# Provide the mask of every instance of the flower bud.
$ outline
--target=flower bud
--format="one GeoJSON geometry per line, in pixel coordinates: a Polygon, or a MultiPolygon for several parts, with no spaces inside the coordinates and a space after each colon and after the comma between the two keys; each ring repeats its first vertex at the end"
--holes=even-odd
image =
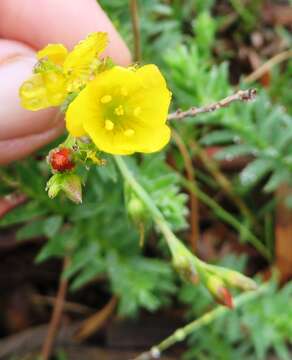
{"type": "Polygon", "coordinates": [[[63,172],[71,170],[75,167],[75,165],[72,159],[72,150],[69,148],[58,148],[51,151],[48,156],[48,161],[54,171],[59,172],[63,172]]]}
{"type": "Polygon", "coordinates": [[[82,190],[81,181],[79,176],[75,174],[69,174],[64,176],[62,184],[62,189],[70,200],[76,203],[81,203],[82,201],[82,190]]]}
{"type": "Polygon", "coordinates": [[[149,213],[143,202],[136,194],[127,183],[126,181],[124,184],[124,188],[125,200],[127,211],[131,219],[136,226],[140,226],[140,224],[145,224],[149,218],[149,213]]]}
{"type": "Polygon", "coordinates": [[[47,183],[46,189],[48,192],[48,197],[52,198],[56,197],[60,191],[63,191],[70,200],[76,203],[82,203],[82,192],[81,181],[79,176],[75,174],[67,173],[62,174],[58,173],[52,176],[47,183]]]}
{"type": "Polygon", "coordinates": [[[48,196],[51,198],[55,198],[58,194],[62,188],[63,176],[60,174],[54,174],[49,180],[47,183],[46,188],[47,193],[48,191],[48,196]]]}
{"type": "Polygon", "coordinates": [[[191,260],[191,258],[182,252],[181,254],[180,251],[175,252],[177,253],[173,253],[173,265],[176,270],[184,280],[190,282],[194,284],[198,283],[199,279],[199,278],[195,265],[191,260]]]}
{"type": "Polygon", "coordinates": [[[225,269],[225,273],[223,277],[223,278],[230,286],[238,288],[245,291],[253,290],[257,290],[257,285],[255,281],[248,277],[238,272],[231,270],[225,269]]]}
{"type": "Polygon", "coordinates": [[[145,210],[146,210],[144,205],[142,201],[139,198],[135,197],[132,196],[130,200],[128,201],[127,205],[127,209],[130,216],[133,220],[135,223],[138,219],[138,222],[142,220],[144,218],[145,210]]]}
{"type": "Polygon", "coordinates": [[[214,297],[219,304],[226,306],[232,309],[233,307],[233,301],[232,296],[228,289],[225,286],[224,282],[218,277],[214,275],[209,275],[207,279],[206,284],[207,287],[210,292],[214,297]]]}
{"type": "Polygon", "coordinates": [[[218,292],[219,296],[217,297],[217,301],[221,304],[228,307],[228,308],[232,309],[234,308],[233,299],[231,294],[227,288],[226,287],[222,287],[218,289],[218,292]]]}
{"type": "Polygon", "coordinates": [[[208,270],[211,272],[216,276],[220,277],[226,284],[232,287],[240,289],[244,291],[256,290],[257,286],[256,282],[252,279],[242,274],[237,271],[226,268],[220,267],[219,266],[207,265],[208,270]]]}

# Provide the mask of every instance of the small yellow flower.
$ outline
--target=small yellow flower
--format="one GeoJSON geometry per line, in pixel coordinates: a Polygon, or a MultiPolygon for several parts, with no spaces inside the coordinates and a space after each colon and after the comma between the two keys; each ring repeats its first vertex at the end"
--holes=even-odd
{"type": "Polygon", "coordinates": [[[66,125],[70,134],[76,137],[88,135],[99,149],[107,153],[124,155],[136,152],[151,153],[159,150],[168,143],[170,136],[170,130],[166,123],[171,94],[161,73],[155,65],[146,65],[139,69],[133,68],[124,68],[116,66],[97,75],[79,94],[69,106],[66,115],[66,125]]]}
{"type": "Polygon", "coordinates": [[[65,99],[68,93],[80,90],[91,78],[95,73],[99,64],[98,59],[99,55],[103,52],[107,45],[107,34],[102,32],[97,32],[88,35],[86,39],[77,44],[72,51],[68,53],[68,50],[61,44],[50,44],[36,54],[39,61],[35,69],[35,74],[29,79],[23,83],[20,89],[20,93],[21,103],[24,108],[34,111],[48,107],[61,105],[65,99]]]}

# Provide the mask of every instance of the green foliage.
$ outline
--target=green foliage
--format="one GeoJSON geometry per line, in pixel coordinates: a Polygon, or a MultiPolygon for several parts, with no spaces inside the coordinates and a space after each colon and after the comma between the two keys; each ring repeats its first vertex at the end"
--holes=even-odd
{"type": "Polygon", "coordinates": [[[156,205],[161,211],[172,228],[175,231],[186,229],[187,227],[186,217],[188,213],[188,210],[186,206],[187,196],[186,194],[181,192],[179,185],[179,176],[165,163],[165,157],[163,153],[159,153],[151,156],[148,155],[143,157],[143,161],[137,166],[134,165],[134,160],[130,158],[133,171],[134,170],[139,182],[145,189],[154,201],[156,205]]]}
{"type": "MultiPolygon", "coordinates": [[[[292,158],[292,117],[280,106],[271,103],[267,94],[262,89],[255,101],[245,106],[241,104],[235,104],[223,110],[191,119],[180,125],[181,130],[186,140],[196,138],[204,145],[210,146],[215,145],[225,145],[223,150],[216,157],[229,161],[242,155],[249,156],[253,159],[239,175],[237,182],[240,193],[247,193],[261,181],[265,179],[264,190],[268,192],[274,191],[282,184],[286,183],[291,184],[292,158]],[[200,130],[194,129],[195,125],[200,125],[200,130]]],[[[190,46],[181,46],[175,51],[169,51],[165,57],[166,64],[172,69],[170,81],[175,97],[176,106],[187,108],[194,104],[206,104],[231,94],[234,90],[229,83],[227,64],[216,65],[206,64],[196,43],[192,42],[190,46]]]]}
{"type": "MultiPolygon", "coordinates": [[[[292,329],[291,324],[292,316],[291,307],[287,306],[292,300],[292,283],[288,283],[283,289],[278,290],[276,284],[272,285],[265,295],[253,302],[248,303],[238,310],[230,311],[228,315],[215,321],[209,326],[203,328],[189,339],[189,345],[190,349],[185,355],[186,359],[209,359],[227,360],[231,359],[246,360],[262,360],[266,359],[267,353],[273,351],[279,360],[287,360],[290,358],[288,346],[287,344],[292,341],[291,336],[292,329]]],[[[211,299],[207,297],[203,288],[186,285],[180,290],[180,300],[189,306],[188,319],[193,319],[200,316],[210,308],[211,304],[211,299]]],[[[238,270],[242,271],[245,263],[244,258],[237,258],[233,256],[229,256],[220,263],[238,270]]]]}
{"type": "Polygon", "coordinates": [[[210,326],[202,330],[190,339],[190,349],[186,355],[185,359],[199,359],[212,358],[220,360],[238,359],[241,360],[262,360],[266,359],[267,353],[272,350],[277,356],[277,359],[286,360],[290,359],[289,349],[287,344],[291,339],[291,323],[292,315],[291,310],[286,305],[292,301],[292,286],[289,284],[278,292],[276,287],[271,288],[267,294],[259,300],[246,305],[239,311],[235,311],[224,318],[216,321],[210,326]],[[284,307],[288,310],[283,312],[284,307]]]}
{"type": "MultiPolygon", "coordinates": [[[[213,37],[214,31],[214,22],[209,21],[209,14],[206,12],[211,9],[216,1],[208,0],[182,1],[176,0],[171,2],[162,0],[149,0],[145,1],[138,1],[140,18],[141,35],[142,55],[143,61],[157,64],[163,67],[163,59],[164,49],[175,49],[178,45],[183,43],[194,37],[194,33],[200,28],[200,37],[202,48],[206,48],[213,37]],[[202,15],[201,17],[196,18],[196,15],[202,15]],[[205,25],[210,26],[206,30],[205,25]]],[[[121,32],[131,48],[133,41],[133,35],[129,13],[129,0],[119,0],[115,1],[101,0],[100,3],[106,11],[110,14],[111,18],[121,32]]]]}
{"type": "MultiPolygon", "coordinates": [[[[0,170],[0,194],[17,189],[28,195],[28,202],[13,210],[0,220],[0,229],[17,228],[17,238],[22,241],[43,236],[47,241],[37,256],[36,262],[46,261],[53,257],[70,256],[70,266],[64,274],[70,281],[72,291],[98,279],[102,282],[103,289],[119,297],[119,312],[132,317],[141,308],[153,311],[170,303],[171,299],[177,294],[180,302],[187,305],[189,317],[198,317],[211,307],[211,298],[202,286],[184,285],[178,288],[176,276],[161,251],[152,245],[148,256],[147,235],[145,249],[139,248],[139,234],[130,216],[126,213],[128,200],[124,193],[125,186],[111,158],[106,156],[107,166],[94,168],[81,175],[87,183],[82,204],[77,206],[61,196],[51,201],[44,190],[49,174],[47,164],[33,157],[0,170]],[[159,260],[152,257],[159,254],[159,260]]],[[[231,160],[242,155],[249,157],[251,161],[239,174],[229,176],[235,194],[248,203],[259,225],[256,230],[262,241],[272,247],[273,231],[272,217],[275,201],[269,196],[261,207],[253,203],[253,190],[260,185],[269,194],[277,189],[282,183],[291,183],[292,159],[292,112],[291,79],[292,69],[291,61],[285,65],[283,73],[279,66],[272,70],[272,84],[267,91],[260,89],[256,102],[236,105],[175,124],[187,146],[193,139],[201,146],[224,146],[217,159],[231,160]]],[[[143,61],[160,65],[167,79],[173,94],[173,109],[200,106],[221,99],[234,91],[229,79],[229,63],[220,63],[220,58],[227,58],[223,49],[218,55],[216,31],[228,17],[216,17],[212,12],[216,0],[195,0],[181,1],[148,0],[139,2],[141,29],[143,61]],[[212,54],[216,46],[216,59],[212,54]]],[[[291,339],[292,312],[287,305],[291,303],[292,287],[291,283],[279,291],[274,287],[260,300],[245,306],[197,333],[190,339],[189,359],[242,359],[246,360],[265,359],[267,352],[272,350],[280,360],[288,359],[287,344],[291,339]]],[[[126,160],[139,182],[147,191],[174,231],[181,231],[187,228],[187,195],[181,190],[179,178],[167,163],[165,153],[152,156],[131,157],[126,160]]],[[[101,0],[100,2],[130,46],[134,43],[128,0],[101,0]]],[[[257,27],[259,1],[250,2],[245,8],[238,0],[229,1],[230,9],[234,9],[238,20],[235,26],[241,29],[235,36],[244,37],[257,27]]],[[[198,186],[205,191],[218,189],[218,184],[203,169],[195,169],[198,186]]],[[[244,270],[245,258],[230,256],[220,263],[240,271],[244,270]]],[[[178,169],[182,169],[182,160],[172,147],[168,147],[178,169]]],[[[291,45],[291,34],[279,27],[278,32],[291,45]]],[[[240,224],[249,223],[247,219],[240,215],[232,214],[240,224]]],[[[153,229],[150,217],[146,215],[147,230],[153,229]]],[[[46,149],[40,152],[41,157],[48,153],[46,149]]],[[[292,207],[292,199],[288,197],[287,202],[292,207]]]]}
{"type": "MultiPolygon", "coordinates": [[[[24,240],[36,237],[44,237],[48,240],[36,258],[37,262],[45,261],[52,257],[62,257],[66,255],[70,257],[70,266],[64,274],[71,280],[71,290],[77,290],[100,275],[106,279],[107,288],[120,297],[120,310],[122,314],[135,315],[140,307],[153,311],[163,304],[169,303],[170,296],[175,290],[173,274],[169,263],[163,260],[155,260],[142,255],[142,250],[139,246],[138,232],[126,214],[123,197],[123,182],[116,170],[114,165],[108,158],[108,166],[101,168],[93,168],[86,174],[87,184],[83,204],[77,206],[62,197],[51,200],[44,195],[45,177],[41,170],[43,166],[39,163],[30,159],[13,165],[7,170],[7,174],[19,180],[20,188],[30,196],[30,201],[12,211],[0,221],[0,227],[5,228],[14,225],[20,225],[16,235],[19,240],[24,240]]],[[[185,203],[187,199],[186,195],[180,192],[177,175],[166,165],[163,155],[146,156],[139,166],[133,159],[129,159],[139,178],[149,192],[155,199],[160,209],[175,230],[186,228],[185,216],[187,212],[185,203]]]]}

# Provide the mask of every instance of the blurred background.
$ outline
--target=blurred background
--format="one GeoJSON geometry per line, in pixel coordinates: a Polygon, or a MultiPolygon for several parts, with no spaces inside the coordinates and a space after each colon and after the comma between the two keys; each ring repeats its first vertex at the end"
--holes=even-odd
{"type": "MultiPolygon", "coordinates": [[[[138,14],[139,31],[134,38],[129,0],[103,0],[99,2],[124,38],[140,63],[155,63],[160,67],[173,94],[172,110],[204,105],[221,99],[240,88],[256,87],[259,95],[252,103],[237,103],[216,112],[171,123],[175,130],[172,142],[162,153],[130,158],[131,166],[140,182],[145,187],[180,238],[203,260],[236,269],[261,281],[272,280],[268,293],[198,330],[184,342],[169,350],[161,359],[264,360],[291,360],[292,325],[292,233],[292,1],[242,0],[159,0],[138,1],[138,14]]],[[[147,217],[142,220],[145,225],[144,246],[139,245],[139,229],[132,220],[133,209],[123,195],[124,183],[111,160],[105,168],[93,168],[85,174],[87,181],[82,205],[75,205],[63,197],[50,201],[44,189],[50,173],[44,157],[59,140],[24,161],[0,168],[0,345],[0,359],[35,359],[47,332],[60,281],[67,292],[61,320],[61,329],[55,345],[54,359],[129,359],[171,334],[175,329],[202,315],[214,307],[213,301],[203,287],[184,283],[172,269],[166,247],[147,217]],[[65,263],[65,278],[59,280],[65,263]]]]}

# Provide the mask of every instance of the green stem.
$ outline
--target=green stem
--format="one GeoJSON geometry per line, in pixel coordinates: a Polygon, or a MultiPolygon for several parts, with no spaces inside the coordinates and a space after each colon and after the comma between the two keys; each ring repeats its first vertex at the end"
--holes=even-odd
{"type": "Polygon", "coordinates": [[[229,224],[237,230],[245,235],[247,240],[266,258],[271,261],[271,254],[264,245],[250,230],[234,217],[229,213],[225,210],[211,198],[192,183],[179,174],[182,185],[186,187],[190,191],[194,193],[200,200],[212,209],[217,216],[229,224]]]}
{"type": "Polygon", "coordinates": [[[123,158],[119,156],[115,156],[114,158],[119,169],[124,178],[132,189],[136,194],[143,202],[153,219],[159,229],[164,236],[171,252],[174,257],[177,257],[177,254],[181,254],[187,259],[192,258],[199,270],[201,268],[202,262],[196,257],[192,254],[188,250],[172,231],[169,225],[165,219],[163,215],[154,203],[151,198],[141,185],[137,181],[127,166],[123,158]]]}
{"type": "MultiPolygon", "coordinates": [[[[161,352],[165,350],[177,342],[182,341],[190,334],[211,323],[225,315],[230,311],[227,307],[219,306],[214,309],[208,312],[199,318],[195,320],[183,327],[177,330],[170,336],[161,342],[157,345],[153,347],[148,351],[138,356],[133,360],[149,360],[160,357],[161,352]]],[[[242,294],[235,298],[234,303],[235,307],[238,308],[249,302],[254,300],[261,295],[266,292],[269,288],[269,284],[264,284],[255,291],[242,294]]]]}

